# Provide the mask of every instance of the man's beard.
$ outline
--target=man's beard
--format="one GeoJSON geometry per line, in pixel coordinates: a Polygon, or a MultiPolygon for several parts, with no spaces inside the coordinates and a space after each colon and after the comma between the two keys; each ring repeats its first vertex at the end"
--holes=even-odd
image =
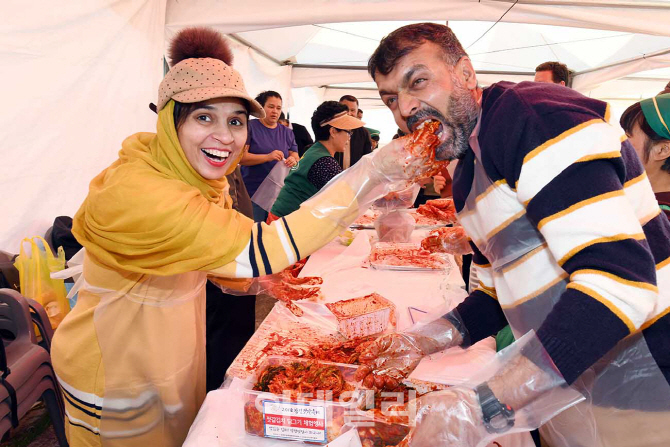
{"type": "Polygon", "coordinates": [[[463,158],[469,147],[469,138],[476,125],[479,111],[478,104],[468,89],[462,86],[458,80],[453,77],[453,89],[449,98],[446,116],[433,107],[426,106],[414,115],[407,119],[407,126],[411,129],[415,124],[424,120],[428,117],[439,119],[442,125],[442,132],[447,134],[446,140],[436,148],[436,160],[451,160],[463,158]]]}

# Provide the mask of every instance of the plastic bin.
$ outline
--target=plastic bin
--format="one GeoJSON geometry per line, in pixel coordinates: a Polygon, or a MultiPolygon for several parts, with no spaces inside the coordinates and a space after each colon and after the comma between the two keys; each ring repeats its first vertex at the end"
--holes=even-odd
{"type": "Polygon", "coordinates": [[[357,366],[298,358],[270,356],[260,366],[257,371],[247,382],[248,389],[244,393],[244,416],[246,432],[251,435],[302,442],[308,444],[326,444],[341,434],[348,413],[353,412],[360,404],[360,383],[353,379],[357,366]],[[344,392],[339,400],[334,400],[325,393],[317,395],[317,399],[299,398],[253,390],[259,376],[267,367],[286,365],[295,362],[304,364],[315,363],[323,365],[333,365],[341,371],[344,378],[355,390],[348,392],[344,392]]]}

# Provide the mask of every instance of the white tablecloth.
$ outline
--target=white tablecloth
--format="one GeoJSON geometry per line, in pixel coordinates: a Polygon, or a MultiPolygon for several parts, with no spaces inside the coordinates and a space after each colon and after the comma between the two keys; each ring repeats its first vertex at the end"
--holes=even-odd
{"type": "MultiPolygon", "coordinates": [[[[326,302],[332,302],[376,292],[393,302],[397,307],[398,324],[397,329],[401,331],[412,325],[412,319],[423,318],[444,314],[463,300],[467,294],[463,289],[464,284],[455,262],[451,259],[453,266],[446,278],[443,272],[404,272],[375,270],[364,265],[370,250],[369,236],[374,235],[374,231],[360,231],[351,246],[346,247],[335,240],[312,255],[300,276],[323,276],[323,284],[321,290],[326,302]]],[[[263,447],[286,446],[292,443],[246,435],[244,428],[242,391],[238,388],[239,382],[235,381],[230,388],[210,392],[200,410],[185,442],[184,446],[258,446],[263,447]]],[[[425,358],[414,372],[412,378],[456,385],[464,381],[495,355],[495,343],[493,339],[486,339],[465,351],[457,348],[425,358]]],[[[503,447],[534,447],[533,443],[528,433],[509,435],[496,440],[503,447]]],[[[328,445],[334,447],[360,447],[360,442],[355,430],[341,436],[328,445]]],[[[426,231],[414,231],[413,241],[418,241],[425,235],[426,231]]]]}

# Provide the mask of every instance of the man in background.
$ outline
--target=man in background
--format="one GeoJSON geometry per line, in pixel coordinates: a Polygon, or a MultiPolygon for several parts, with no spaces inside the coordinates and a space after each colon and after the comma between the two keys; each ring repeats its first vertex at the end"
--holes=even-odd
{"type": "Polygon", "coordinates": [[[535,76],[534,81],[536,82],[553,83],[565,86],[569,86],[570,74],[568,67],[564,64],[554,61],[551,61],[540,64],[535,70],[535,76]]]}
{"type": "Polygon", "coordinates": [[[305,127],[299,124],[295,123],[291,123],[288,118],[287,119],[283,112],[282,112],[279,119],[279,123],[289,128],[293,131],[295,138],[296,143],[298,150],[299,157],[302,157],[304,153],[314,142],[311,136],[305,127]]]}
{"type": "MultiPolygon", "coordinates": [[[[335,157],[338,162],[345,169],[353,165],[365,155],[371,153],[372,149],[370,139],[370,135],[366,129],[362,128],[354,129],[350,142],[350,148],[343,153],[336,153],[335,157]]],[[[340,98],[339,102],[348,108],[348,114],[357,119],[358,113],[358,102],[357,98],[351,95],[345,95],[340,98]]]]}

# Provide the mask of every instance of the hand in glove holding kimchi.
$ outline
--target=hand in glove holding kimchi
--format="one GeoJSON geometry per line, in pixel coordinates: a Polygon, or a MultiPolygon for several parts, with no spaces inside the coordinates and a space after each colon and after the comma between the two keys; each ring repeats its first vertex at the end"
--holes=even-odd
{"type": "Polygon", "coordinates": [[[463,227],[458,226],[456,227],[443,227],[432,230],[426,238],[421,241],[421,247],[424,249],[434,253],[439,252],[447,253],[455,255],[462,255],[472,253],[472,249],[469,243],[469,238],[463,227]]]}
{"type": "Polygon", "coordinates": [[[424,356],[455,346],[463,345],[463,340],[467,338],[467,333],[461,333],[464,329],[457,312],[453,311],[446,316],[427,323],[419,322],[406,332],[383,335],[365,349],[359,357],[361,364],[356,374],[356,378],[363,381],[364,386],[372,385],[378,389],[392,389],[394,384],[406,377],[412,372],[424,356]]]}

